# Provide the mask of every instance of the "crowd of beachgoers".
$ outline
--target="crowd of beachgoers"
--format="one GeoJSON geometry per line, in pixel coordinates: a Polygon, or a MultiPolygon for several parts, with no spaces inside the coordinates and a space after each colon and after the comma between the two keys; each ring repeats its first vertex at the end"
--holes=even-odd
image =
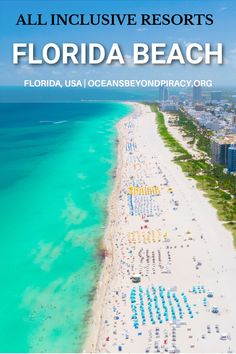
{"type": "Polygon", "coordinates": [[[91,318],[90,333],[85,347],[88,352],[198,352],[204,353],[233,352],[236,348],[236,303],[234,297],[235,293],[236,255],[230,234],[223,226],[217,218],[216,212],[196,186],[194,181],[184,175],[179,166],[174,163],[172,154],[164,144],[157,131],[155,116],[145,104],[134,104],[134,112],[118,122],[118,161],[116,181],[109,205],[109,219],[105,237],[108,253],[98,287],[91,318]]]}

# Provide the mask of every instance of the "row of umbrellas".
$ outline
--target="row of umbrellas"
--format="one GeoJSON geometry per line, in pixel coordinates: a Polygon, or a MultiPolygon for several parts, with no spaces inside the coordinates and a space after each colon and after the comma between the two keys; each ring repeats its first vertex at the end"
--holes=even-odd
{"type": "Polygon", "coordinates": [[[139,242],[150,243],[159,241],[163,238],[165,238],[169,235],[168,234],[167,232],[161,233],[160,230],[156,229],[158,230],[140,231],[129,232],[127,236],[128,236],[128,239],[129,243],[134,243],[139,242]]]}
{"type": "Polygon", "coordinates": [[[144,215],[148,217],[154,216],[159,216],[160,214],[160,210],[158,205],[156,201],[153,200],[153,196],[135,196],[129,195],[129,202],[130,214],[133,216],[144,215]]]}
{"type": "Polygon", "coordinates": [[[136,187],[130,186],[129,189],[129,194],[131,194],[135,196],[138,195],[153,195],[157,196],[160,195],[160,188],[156,186],[148,186],[136,187]]]}
{"type": "Polygon", "coordinates": [[[143,287],[139,285],[138,289],[134,288],[131,289],[130,296],[131,307],[133,324],[134,328],[139,329],[140,324],[145,325],[147,322],[147,317],[154,326],[158,321],[161,325],[164,322],[183,320],[184,313],[189,315],[190,319],[194,317],[194,315],[186,294],[182,291],[180,299],[177,295],[175,291],[166,290],[165,287],[160,286],[143,289],[143,287]]]}

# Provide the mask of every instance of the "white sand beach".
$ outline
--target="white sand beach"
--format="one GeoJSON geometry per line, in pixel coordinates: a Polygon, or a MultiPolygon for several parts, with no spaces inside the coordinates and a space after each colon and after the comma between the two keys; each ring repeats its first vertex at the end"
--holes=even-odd
{"type": "Polygon", "coordinates": [[[235,280],[236,270],[236,252],[233,246],[233,238],[217,218],[216,211],[197,188],[194,181],[186,177],[179,167],[172,161],[174,156],[164,144],[157,131],[155,116],[148,106],[136,103],[132,114],[118,122],[118,164],[116,181],[109,205],[109,217],[104,241],[108,251],[99,283],[91,315],[90,332],[84,348],[85,352],[164,352],[219,353],[236,351],[236,284],[235,280]],[[140,275],[140,283],[132,283],[132,275],[140,275]]]}

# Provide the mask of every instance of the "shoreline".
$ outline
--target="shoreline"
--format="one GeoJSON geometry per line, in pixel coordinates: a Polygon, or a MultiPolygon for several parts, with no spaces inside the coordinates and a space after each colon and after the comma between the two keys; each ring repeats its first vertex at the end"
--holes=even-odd
{"type": "Polygon", "coordinates": [[[104,235],[101,241],[102,242],[102,246],[107,253],[103,260],[102,267],[96,287],[96,294],[95,294],[90,312],[88,324],[88,334],[83,347],[83,352],[95,352],[101,328],[102,312],[106,292],[111,278],[114,253],[112,235],[114,224],[114,220],[117,209],[117,196],[118,194],[122,176],[120,172],[122,169],[123,162],[122,157],[122,152],[123,142],[120,136],[121,133],[120,128],[121,121],[122,121],[135,113],[136,107],[137,104],[132,102],[121,102],[133,107],[133,111],[116,123],[117,135],[118,140],[116,149],[117,157],[116,173],[112,190],[108,199],[107,209],[107,221],[104,235]]]}
{"type": "Polygon", "coordinates": [[[118,146],[117,173],[114,186],[108,202],[108,220],[103,240],[108,253],[104,260],[93,303],[88,328],[88,334],[84,347],[84,352],[135,352],[156,351],[157,347],[163,352],[175,345],[183,352],[209,352],[226,351],[226,346],[235,345],[235,338],[232,337],[236,314],[236,308],[233,299],[234,290],[233,281],[236,269],[234,249],[230,232],[226,230],[218,219],[215,210],[201,192],[196,187],[195,181],[185,176],[180,167],[173,162],[174,153],[170,152],[157,132],[155,117],[148,106],[136,102],[134,111],[120,120],[117,125],[119,142],[118,146]],[[187,318],[188,314],[183,310],[184,322],[179,325],[163,320],[159,324],[156,319],[147,324],[148,313],[142,327],[136,314],[139,330],[133,328],[132,312],[129,304],[130,292],[141,288],[131,283],[130,276],[137,273],[141,274],[141,287],[145,294],[154,284],[158,284],[175,296],[179,290],[192,301],[191,317],[187,318]],[[144,219],[140,214],[131,216],[127,201],[128,187],[137,180],[138,185],[161,185],[161,194],[153,199],[154,216],[147,217],[149,223],[144,225],[144,219]],[[200,283],[205,290],[214,292],[214,304],[208,299],[206,304],[197,301],[190,289],[200,283]],[[140,226],[151,232],[158,227],[163,235],[151,243],[149,235],[143,244],[139,236],[134,243],[129,235],[140,235],[140,226]],[[211,328],[220,324],[220,330],[230,334],[230,341],[220,341],[218,332],[211,335],[207,341],[205,333],[207,325],[211,328]],[[211,312],[211,305],[218,305],[222,313],[216,317],[211,312]],[[127,151],[127,144],[130,140],[137,147],[127,151]],[[178,332],[178,343],[173,335],[173,331],[178,332]],[[155,264],[157,253],[159,261],[155,264]],[[193,335],[188,336],[189,329],[193,335]],[[164,230],[168,237],[163,236],[164,230]],[[155,328],[158,328],[158,336],[155,328]]]}

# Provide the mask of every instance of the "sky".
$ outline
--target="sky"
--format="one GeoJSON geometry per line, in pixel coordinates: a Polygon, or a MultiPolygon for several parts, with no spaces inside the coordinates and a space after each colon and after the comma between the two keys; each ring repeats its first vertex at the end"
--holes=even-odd
{"type": "Polygon", "coordinates": [[[65,0],[43,0],[39,1],[29,0],[24,1],[14,0],[0,0],[0,85],[22,85],[25,79],[33,80],[38,79],[82,79],[86,78],[111,79],[200,79],[213,80],[214,86],[236,86],[236,39],[235,30],[236,0],[207,0],[203,1],[195,0],[188,1],[182,0],[112,0],[108,1],[86,0],[75,0],[71,1],[65,0]],[[156,14],[213,13],[215,23],[211,26],[148,26],[143,27],[139,25],[135,26],[66,26],[15,26],[20,13],[26,14],[30,13],[35,14],[42,13],[46,20],[51,13],[76,13],[80,14],[99,13],[134,13],[138,15],[142,13],[156,14]],[[58,44],[65,42],[81,43],[97,42],[102,44],[108,48],[114,42],[118,42],[126,59],[126,65],[75,65],[71,64],[67,65],[58,64],[54,65],[28,65],[26,60],[22,60],[20,65],[12,65],[12,46],[13,42],[34,42],[37,50],[37,57],[40,57],[40,47],[49,42],[54,42],[58,44]],[[203,44],[209,41],[213,46],[222,41],[224,47],[224,65],[213,63],[209,65],[202,64],[198,65],[185,65],[175,64],[163,66],[149,64],[137,66],[132,64],[132,48],[134,42],[144,42],[149,44],[154,42],[165,42],[170,46],[173,42],[177,42],[185,48],[188,43],[195,42],[203,44]]]}

